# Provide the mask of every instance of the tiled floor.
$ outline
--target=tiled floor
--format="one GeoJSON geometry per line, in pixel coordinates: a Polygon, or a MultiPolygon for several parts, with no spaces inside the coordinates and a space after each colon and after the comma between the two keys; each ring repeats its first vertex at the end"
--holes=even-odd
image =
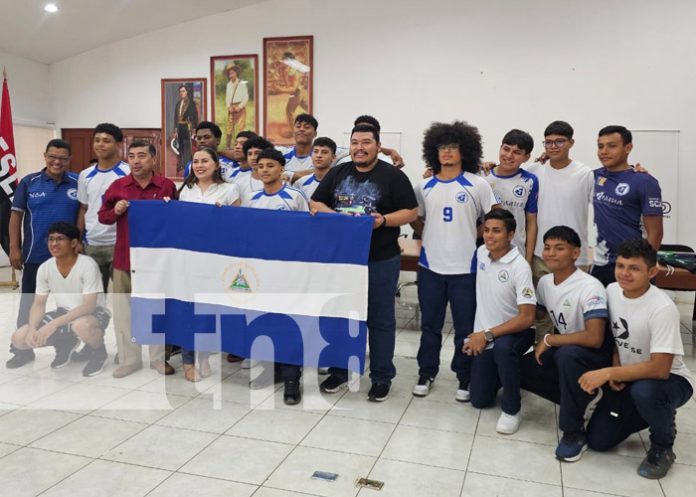
{"type": "MultiPolygon", "coordinates": [[[[79,365],[73,364],[63,370],[51,371],[52,350],[42,350],[34,363],[14,371],[0,368],[0,487],[2,496],[176,496],[183,495],[239,497],[360,496],[508,496],[599,497],[613,495],[636,497],[677,497],[694,495],[696,484],[696,402],[692,401],[678,413],[677,462],[666,479],[654,482],[636,476],[635,470],[645,452],[646,434],[635,435],[610,454],[587,452],[579,463],[561,464],[552,456],[558,437],[555,405],[531,395],[523,395],[524,424],[517,434],[507,437],[495,433],[498,408],[480,411],[454,401],[455,382],[452,373],[443,370],[430,396],[420,400],[409,394],[417,372],[415,357],[419,336],[411,310],[400,306],[396,364],[399,371],[389,400],[380,404],[366,402],[367,381],[360,382],[359,391],[325,396],[313,389],[317,382],[308,371],[303,406],[285,407],[280,390],[248,390],[249,372],[212,358],[216,375],[196,385],[185,382],[181,371],[166,379],[148,368],[120,381],[111,378],[111,368],[93,379],[82,378],[79,365]],[[358,489],[354,482],[362,476],[385,482],[383,490],[358,489]],[[310,478],[315,470],[338,473],[338,479],[331,483],[310,478]]],[[[0,364],[8,358],[6,348],[16,312],[16,293],[0,292],[0,364]]],[[[682,305],[688,366],[696,371],[696,361],[691,340],[691,305],[682,305]]],[[[444,361],[451,357],[452,345],[449,340],[441,353],[444,361]]],[[[108,349],[114,352],[113,333],[110,328],[108,349]]]]}

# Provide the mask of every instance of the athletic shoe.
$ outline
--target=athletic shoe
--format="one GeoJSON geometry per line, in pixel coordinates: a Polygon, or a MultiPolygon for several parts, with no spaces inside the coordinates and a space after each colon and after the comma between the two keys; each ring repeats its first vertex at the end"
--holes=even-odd
{"type": "Polygon", "coordinates": [[[662,478],[666,475],[676,458],[676,456],[671,449],[663,449],[652,446],[639,466],[637,472],[641,476],[650,479],[658,479],[662,478]]]}
{"type": "Polygon", "coordinates": [[[34,360],[36,355],[32,349],[26,350],[14,349],[14,355],[6,363],[6,368],[11,369],[15,369],[20,367],[34,360]]]}
{"type": "Polygon", "coordinates": [[[390,384],[386,383],[373,383],[368,393],[368,400],[375,402],[381,402],[387,399],[389,392],[390,388],[390,384]]]}
{"type": "Polygon", "coordinates": [[[325,376],[330,374],[329,368],[318,368],[317,373],[318,371],[318,375],[320,375],[325,376]]]}
{"type": "Polygon", "coordinates": [[[82,371],[83,376],[88,377],[92,377],[97,375],[102,372],[105,366],[108,356],[105,346],[103,344],[96,349],[91,348],[92,350],[89,356],[87,363],[82,371]]]}
{"type": "Polygon", "coordinates": [[[284,382],[284,403],[287,405],[294,405],[298,404],[301,400],[300,384],[298,379],[286,379],[284,382]]]}
{"type": "Polygon", "coordinates": [[[412,395],[419,397],[423,397],[427,396],[431,389],[434,382],[434,378],[424,376],[420,376],[418,381],[416,385],[415,384],[412,390],[412,395]]]}
{"type": "Polygon", "coordinates": [[[88,360],[93,351],[92,347],[85,343],[81,350],[77,350],[71,354],[71,362],[84,362],[88,360]]]}
{"type": "Polygon", "coordinates": [[[331,375],[320,384],[320,391],[326,393],[336,393],[347,387],[347,379],[345,379],[336,375],[331,375]]]}
{"type": "Polygon", "coordinates": [[[501,414],[497,422],[496,427],[496,431],[499,433],[509,435],[516,433],[518,431],[521,421],[521,416],[519,412],[513,415],[508,414],[502,411],[501,414]]]}
{"type": "Polygon", "coordinates": [[[468,386],[462,382],[459,382],[459,387],[456,392],[455,396],[455,400],[459,402],[470,402],[470,394],[468,390],[468,386]]]}
{"type": "Polygon", "coordinates": [[[56,353],[56,355],[50,366],[54,369],[60,369],[70,364],[72,354],[78,347],[80,342],[76,335],[72,334],[66,334],[63,336],[58,338],[54,346],[56,353]]]}
{"type": "Polygon", "coordinates": [[[579,460],[584,452],[587,448],[587,441],[585,432],[579,432],[575,433],[564,433],[562,438],[556,450],[556,459],[567,462],[574,462],[579,460]]]}

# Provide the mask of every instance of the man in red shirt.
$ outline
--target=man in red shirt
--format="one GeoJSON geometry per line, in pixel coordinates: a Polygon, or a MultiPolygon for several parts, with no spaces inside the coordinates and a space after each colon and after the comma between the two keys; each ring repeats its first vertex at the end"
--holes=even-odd
{"type": "MultiPolygon", "coordinates": [[[[113,182],[104,195],[103,202],[98,214],[99,221],[106,225],[117,224],[117,235],[114,252],[113,266],[114,323],[120,365],[113,373],[113,378],[123,378],[142,368],[141,346],[132,342],[130,297],[131,289],[128,217],[127,213],[130,200],[148,200],[170,198],[176,198],[176,187],[172,181],[154,173],[156,166],[156,148],[147,141],[137,140],[132,142],[128,148],[128,161],[132,174],[113,182]]],[[[150,366],[161,374],[174,374],[174,368],[165,361],[163,345],[149,345],[150,366]]]]}

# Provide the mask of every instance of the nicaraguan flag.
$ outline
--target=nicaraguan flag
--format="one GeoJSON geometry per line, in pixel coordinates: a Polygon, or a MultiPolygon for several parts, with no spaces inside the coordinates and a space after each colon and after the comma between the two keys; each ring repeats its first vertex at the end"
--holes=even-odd
{"type": "Polygon", "coordinates": [[[143,344],[167,343],[201,351],[223,351],[260,360],[317,367],[343,367],[363,373],[365,355],[368,273],[367,265],[372,227],[372,218],[327,214],[312,216],[307,213],[230,207],[184,202],[132,201],[128,209],[132,279],[132,332],[134,341],[143,344]]]}

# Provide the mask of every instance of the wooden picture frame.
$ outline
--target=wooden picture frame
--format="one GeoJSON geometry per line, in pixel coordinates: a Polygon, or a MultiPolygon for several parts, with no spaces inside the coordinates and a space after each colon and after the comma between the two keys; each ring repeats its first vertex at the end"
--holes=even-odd
{"type": "Polygon", "coordinates": [[[263,39],[263,57],[264,79],[263,97],[264,109],[264,137],[277,145],[294,145],[293,132],[293,120],[298,113],[313,113],[313,36],[269,37],[263,39]]]}
{"type": "Polygon", "coordinates": [[[162,174],[166,177],[175,181],[183,181],[183,175],[186,164],[190,161],[194,148],[193,137],[195,128],[199,122],[207,119],[207,78],[175,78],[175,79],[161,79],[162,125],[162,144],[161,149],[163,168],[162,174]],[[180,102],[183,96],[182,89],[186,89],[187,104],[181,110],[180,102]]]}
{"type": "Polygon", "coordinates": [[[240,55],[212,56],[210,62],[211,120],[217,124],[222,130],[221,148],[229,149],[234,147],[234,141],[238,132],[246,130],[258,133],[259,125],[258,100],[258,55],[254,54],[240,55]]]}

